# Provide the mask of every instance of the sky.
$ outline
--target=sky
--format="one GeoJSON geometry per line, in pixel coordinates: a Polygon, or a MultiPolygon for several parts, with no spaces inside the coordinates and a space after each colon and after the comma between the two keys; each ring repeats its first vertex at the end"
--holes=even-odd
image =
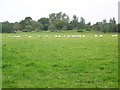
{"type": "Polygon", "coordinates": [[[80,19],[80,17],[86,18],[85,19],[87,24],[90,21],[92,24],[98,22],[98,21],[102,21],[103,19],[107,19],[108,22],[110,20],[108,19],[115,17],[116,21],[118,21],[118,3],[120,0],[0,0],[0,22],[6,21],[13,22],[18,22],[22,20],[24,20],[25,17],[30,16],[32,19],[37,21],[39,19],[43,17],[49,17],[49,14],[54,13],[62,12],[67,14],[70,18],[71,20],[72,18],[72,16],[75,15],[80,19]]]}

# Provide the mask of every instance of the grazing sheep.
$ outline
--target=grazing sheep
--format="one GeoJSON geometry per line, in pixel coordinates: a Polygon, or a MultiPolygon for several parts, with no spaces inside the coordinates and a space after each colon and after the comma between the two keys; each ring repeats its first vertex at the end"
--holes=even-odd
{"type": "Polygon", "coordinates": [[[97,37],[99,35],[94,35],[94,37],[97,37]]]}
{"type": "Polygon", "coordinates": [[[63,36],[66,37],[66,35],[63,36]]]}
{"type": "Polygon", "coordinates": [[[16,36],[16,38],[20,38],[20,36],[16,36]]]}
{"type": "Polygon", "coordinates": [[[36,36],[39,38],[41,38],[41,36],[36,36]]]}
{"type": "Polygon", "coordinates": [[[77,36],[76,34],[76,38],[79,38],[78,34],[77,36]]]}
{"type": "Polygon", "coordinates": [[[55,34],[55,38],[58,38],[57,34],[56,36],[55,34]]]}
{"type": "Polygon", "coordinates": [[[104,37],[102,36],[104,35],[100,35],[100,38],[104,37]]]}
{"type": "Polygon", "coordinates": [[[67,38],[70,38],[70,35],[67,35],[67,38]]]}
{"type": "Polygon", "coordinates": [[[117,37],[117,34],[113,35],[111,36],[113,37],[117,37]]]}
{"type": "Polygon", "coordinates": [[[16,38],[16,36],[13,36],[13,38],[16,38]]]}
{"type": "Polygon", "coordinates": [[[48,38],[47,34],[46,36],[45,34],[45,38],[48,38]]]}
{"type": "Polygon", "coordinates": [[[82,35],[78,35],[78,38],[82,37],[80,36],[82,35]]]}
{"type": "Polygon", "coordinates": [[[117,33],[116,35],[113,36],[117,37],[117,33]]]}
{"type": "Polygon", "coordinates": [[[25,36],[27,36],[26,34],[25,36]]]}
{"type": "Polygon", "coordinates": [[[85,36],[86,35],[81,36],[84,38],[85,36]]]}
{"type": "Polygon", "coordinates": [[[76,36],[72,35],[70,36],[73,38],[76,36]]]}
{"type": "Polygon", "coordinates": [[[112,35],[112,37],[115,37],[115,35],[112,35]]]}
{"type": "Polygon", "coordinates": [[[33,36],[28,36],[30,38],[33,36]]]}
{"type": "Polygon", "coordinates": [[[58,39],[59,38],[62,36],[58,35],[58,39]]]}
{"type": "Polygon", "coordinates": [[[10,38],[10,36],[7,37],[10,38]]]}

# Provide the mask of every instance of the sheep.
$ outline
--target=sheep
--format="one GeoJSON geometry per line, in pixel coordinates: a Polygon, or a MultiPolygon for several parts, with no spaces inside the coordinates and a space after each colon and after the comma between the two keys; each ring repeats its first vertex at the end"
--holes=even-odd
{"type": "Polygon", "coordinates": [[[13,36],[13,38],[16,38],[16,36],[13,36]]]}
{"type": "Polygon", "coordinates": [[[58,39],[59,38],[62,36],[58,35],[58,39]]]}
{"type": "Polygon", "coordinates": [[[99,35],[94,35],[94,37],[97,37],[99,35]]]}
{"type": "Polygon", "coordinates": [[[115,35],[112,35],[113,38],[115,35]]]}
{"type": "Polygon", "coordinates": [[[66,35],[63,36],[66,37],[66,35]]]}
{"type": "Polygon", "coordinates": [[[117,34],[113,35],[111,36],[113,37],[117,37],[117,34]]]}
{"type": "Polygon", "coordinates": [[[28,36],[30,38],[33,36],[28,36]]]}
{"type": "Polygon", "coordinates": [[[20,36],[16,36],[16,38],[20,38],[20,36]]]}
{"type": "Polygon", "coordinates": [[[85,36],[86,35],[81,36],[84,38],[85,36]]]}
{"type": "Polygon", "coordinates": [[[56,36],[55,34],[55,38],[58,38],[57,34],[56,36]]]}
{"type": "Polygon", "coordinates": [[[100,38],[104,37],[102,36],[104,35],[100,35],[100,38]]]}
{"type": "Polygon", "coordinates": [[[7,37],[10,38],[10,36],[7,37]]]}
{"type": "Polygon", "coordinates": [[[25,36],[27,36],[26,34],[25,36]]]}
{"type": "Polygon", "coordinates": [[[76,34],[76,38],[79,38],[78,34],[77,36],[76,34]]]}
{"type": "Polygon", "coordinates": [[[41,36],[36,36],[39,38],[41,38],[41,36]]]}
{"type": "Polygon", "coordinates": [[[75,38],[75,35],[70,36],[73,38],[75,38]]]}
{"type": "Polygon", "coordinates": [[[73,36],[76,38],[77,38],[77,35],[73,36]]]}
{"type": "Polygon", "coordinates": [[[67,35],[68,38],[70,38],[70,35],[67,35]]]}
{"type": "Polygon", "coordinates": [[[82,35],[78,35],[78,38],[82,37],[80,36],[82,35]]]}
{"type": "Polygon", "coordinates": [[[48,38],[47,34],[46,36],[45,34],[45,38],[48,38]]]}

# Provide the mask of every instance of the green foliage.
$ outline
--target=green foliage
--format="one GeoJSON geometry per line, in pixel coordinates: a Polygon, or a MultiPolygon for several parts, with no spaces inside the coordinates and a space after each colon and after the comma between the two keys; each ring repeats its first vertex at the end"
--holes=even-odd
{"type": "Polygon", "coordinates": [[[49,30],[53,32],[54,31],[56,31],[56,28],[54,24],[50,24],[48,28],[49,30]]]}
{"type": "Polygon", "coordinates": [[[10,33],[22,31],[25,32],[36,31],[38,32],[42,30],[42,31],[46,31],[48,30],[53,31],[70,30],[78,30],[78,32],[82,32],[80,30],[86,31],[90,31],[92,30],[102,32],[117,32],[118,30],[115,18],[110,18],[109,22],[106,22],[108,21],[104,19],[102,22],[98,22],[95,24],[91,25],[91,22],[87,23],[86,25],[85,21],[86,20],[82,17],[81,16],[79,21],[79,17],[75,16],[74,14],[71,21],[69,17],[66,13],[58,12],[60,13],[53,13],[49,14],[49,17],[48,18],[44,17],[45,18],[41,18],[37,21],[31,19],[33,18],[29,17],[25,17],[25,19],[20,21],[21,22],[10,23],[7,21],[8,22],[3,22],[3,26],[2,31],[4,33],[10,33]]]}
{"type": "Polygon", "coordinates": [[[101,22],[97,22],[96,24],[92,25],[92,28],[96,30],[96,31],[105,32],[117,32],[117,25],[115,19],[113,18],[114,19],[110,19],[108,23],[105,19],[101,22]]]}
{"type": "Polygon", "coordinates": [[[38,20],[38,24],[39,23],[43,25],[42,30],[48,30],[49,23],[49,19],[47,18],[42,18],[38,20]]]}
{"type": "Polygon", "coordinates": [[[8,21],[4,22],[2,24],[2,32],[5,33],[10,33],[14,32],[13,29],[13,24],[8,22],[8,21]]]}
{"type": "Polygon", "coordinates": [[[24,30],[23,28],[23,32],[30,32],[34,29],[33,28],[31,25],[26,25],[24,30]]]}

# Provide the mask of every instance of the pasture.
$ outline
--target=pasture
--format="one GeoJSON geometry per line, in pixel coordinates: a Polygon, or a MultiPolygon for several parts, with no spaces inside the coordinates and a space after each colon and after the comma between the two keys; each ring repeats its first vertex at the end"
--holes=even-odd
{"type": "Polygon", "coordinates": [[[30,33],[23,33],[3,34],[2,37],[2,75],[3,73],[2,82],[2,87],[5,88],[113,88],[111,87],[116,88],[118,87],[118,37],[112,37],[112,33],[79,33],[65,32],[61,33],[49,32],[37,33],[34,32],[30,33]],[[66,35],[85,35],[85,37],[75,38],[66,38],[62,36],[66,35]],[[102,34],[103,36],[102,38],[93,36],[96,34],[98,35],[102,34]],[[61,35],[61,37],[59,38],[55,38],[55,35],[61,35]],[[17,35],[21,36],[18,38],[12,38],[15,36],[19,36],[17,35]],[[33,36],[31,38],[27,37],[29,36],[33,36]],[[41,38],[36,37],[39,35],[41,38]],[[47,34],[47,38],[45,37],[47,34]]]}

